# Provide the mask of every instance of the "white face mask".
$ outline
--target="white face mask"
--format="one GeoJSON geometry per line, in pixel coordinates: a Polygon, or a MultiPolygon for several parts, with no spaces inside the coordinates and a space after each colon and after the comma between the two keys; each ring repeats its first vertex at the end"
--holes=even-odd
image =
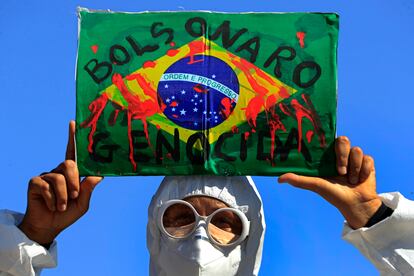
{"type": "Polygon", "coordinates": [[[200,223],[191,237],[183,240],[174,240],[164,236],[161,240],[166,243],[160,247],[160,253],[157,262],[164,273],[169,276],[196,276],[200,275],[207,276],[227,275],[229,276],[237,274],[238,269],[241,258],[241,245],[231,248],[227,248],[219,249],[212,245],[206,233],[204,223],[200,223]]]}

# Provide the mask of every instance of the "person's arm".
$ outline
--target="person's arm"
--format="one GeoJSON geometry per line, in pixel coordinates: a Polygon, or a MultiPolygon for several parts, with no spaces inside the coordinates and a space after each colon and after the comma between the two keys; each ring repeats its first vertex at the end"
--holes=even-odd
{"type": "Polygon", "coordinates": [[[0,222],[0,275],[38,275],[42,267],[52,267],[56,265],[55,246],[55,238],[65,229],[75,222],[87,212],[93,189],[102,179],[102,177],[86,177],[81,181],[79,177],[78,169],[75,161],[75,147],[74,142],[75,122],[71,121],[69,127],[69,137],[65,161],[50,172],[32,178],[29,183],[26,212],[22,218],[14,213],[3,213],[0,222]]]}
{"type": "Polygon", "coordinates": [[[391,196],[379,196],[376,191],[375,168],[373,158],[367,155],[358,147],[352,147],[348,138],[343,136],[338,138],[335,143],[335,149],[337,157],[336,163],[339,176],[324,178],[302,176],[290,173],[280,176],[278,182],[283,183],[287,182],[296,187],[313,191],[321,196],[337,208],[342,214],[346,221],[343,238],[355,245],[381,272],[389,273],[386,275],[401,275],[414,275],[414,204],[400,196],[397,197],[403,201],[402,205],[396,204],[391,204],[392,201],[386,199],[391,196]],[[388,205],[393,210],[387,210],[388,205]],[[382,206],[383,202],[386,206],[382,206]],[[382,229],[378,231],[374,229],[382,229]]]}
{"type": "Polygon", "coordinates": [[[54,242],[47,248],[28,238],[17,226],[23,218],[23,214],[7,210],[0,210],[0,276],[17,275],[39,275],[41,270],[44,268],[52,268],[56,266],[57,262],[56,242],[54,242]]]}
{"type": "Polygon", "coordinates": [[[359,249],[360,252],[370,260],[383,275],[414,275],[414,202],[407,199],[397,192],[380,194],[383,203],[392,210],[393,213],[374,224],[357,229],[353,229],[345,222],[342,235],[343,239],[349,242],[359,249]]]}

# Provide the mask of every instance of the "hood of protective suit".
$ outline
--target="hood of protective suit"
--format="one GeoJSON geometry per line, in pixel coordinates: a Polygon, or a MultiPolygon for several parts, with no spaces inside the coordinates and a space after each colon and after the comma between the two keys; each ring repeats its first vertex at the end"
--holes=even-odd
{"type": "Polygon", "coordinates": [[[219,271],[232,271],[230,275],[257,275],[260,267],[265,229],[264,215],[260,196],[251,177],[238,176],[234,177],[214,176],[169,176],[164,178],[156,193],[153,197],[148,210],[147,239],[147,245],[150,255],[150,275],[172,275],[179,274],[188,276],[195,275],[222,275],[219,271]],[[159,207],[165,202],[172,199],[184,199],[188,196],[209,196],[220,200],[237,209],[242,209],[250,223],[249,235],[237,248],[225,249],[220,252],[206,239],[189,240],[181,241],[172,240],[161,233],[157,225],[159,207]],[[178,256],[177,252],[184,252],[189,249],[196,256],[204,254],[204,261],[210,262],[210,266],[217,268],[217,273],[203,273],[202,269],[190,267],[186,260],[178,256]],[[228,270],[230,262],[234,270],[228,270]],[[226,258],[219,258],[223,253],[226,258]]]}

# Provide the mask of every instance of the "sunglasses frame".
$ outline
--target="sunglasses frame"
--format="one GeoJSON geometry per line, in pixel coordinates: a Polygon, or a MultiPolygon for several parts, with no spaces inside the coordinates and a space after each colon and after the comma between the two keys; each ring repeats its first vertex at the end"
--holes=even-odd
{"type": "Polygon", "coordinates": [[[210,241],[216,245],[222,247],[229,247],[238,245],[245,240],[249,233],[250,229],[250,222],[247,218],[245,214],[241,211],[235,208],[227,207],[218,209],[208,216],[203,216],[199,215],[195,208],[188,202],[183,200],[175,199],[173,200],[169,200],[162,204],[159,208],[159,213],[158,226],[162,233],[169,237],[173,239],[180,240],[186,239],[192,235],[198,227],[200,220],[204,220],[207,235],[210,241]],[[235,213],[240,219],[242,223],[242,231],[239,237],[235,241],[228,244],[222,244],[216,241],[211,235],[208,229],[208,226],[212,218],[218,213],[223,211],[231,211],[235,213]],[[193,229],[189,233],[184,236],[180,237],[176,237],[168,233],[163,224],[163,219],[165,212],[168,208],[175,204],[183,204],[189,207],[193,212],[195,217],[195,221],[193,229]]]}

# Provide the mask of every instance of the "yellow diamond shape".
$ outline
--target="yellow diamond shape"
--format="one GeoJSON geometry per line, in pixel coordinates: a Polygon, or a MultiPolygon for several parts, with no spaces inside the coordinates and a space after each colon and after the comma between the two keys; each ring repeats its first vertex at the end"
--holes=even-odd
{"type": "MultiPolygon", "coordinates": [[[[234,70],[238,78],[240,89],[236,106],[228,118],[218,125],[205,131],[210,144],[215,142],[222,133],[230,131],[234,128],[245,122],[249,119],[249,123],[254,124],[255,116],[269,107],[279,102],[298,91],[285,84],[248,61],[235,55],[211,41],[204,38],[199,38],[176,49],[172,49],[165,55],[152,62],[146,64],[142,67],[129,75],[139,74],[145,78],[151,87],[155,90],[163,74],[172,64],[181,59],[189,57],[198,59],[204,55],[208,55],[213,56],[223,61],[234,70]],[[193,45],[197,45],[196,49],[193,45]]],[[[176,128],[180,128],[180,140],[186,142],[190,136],[200,130],[192,130],[183,128],[167,118],[163,113],[157,113],[147,118],[147,122],[156,126],[173,135],[176,128]]],[[[106,93],[110,100],[127,109],[128,109],[128,103],[115,85],[111,85],[100,93],[106,93]]],[[[152,98],[145,93],[136,80],[128,80],[128,75],[124,79],[129,90],[132,95],[139,98],[140,102],[152,98]]],[[[196,144],[197,148],[201,146],[196,144]]]]}

